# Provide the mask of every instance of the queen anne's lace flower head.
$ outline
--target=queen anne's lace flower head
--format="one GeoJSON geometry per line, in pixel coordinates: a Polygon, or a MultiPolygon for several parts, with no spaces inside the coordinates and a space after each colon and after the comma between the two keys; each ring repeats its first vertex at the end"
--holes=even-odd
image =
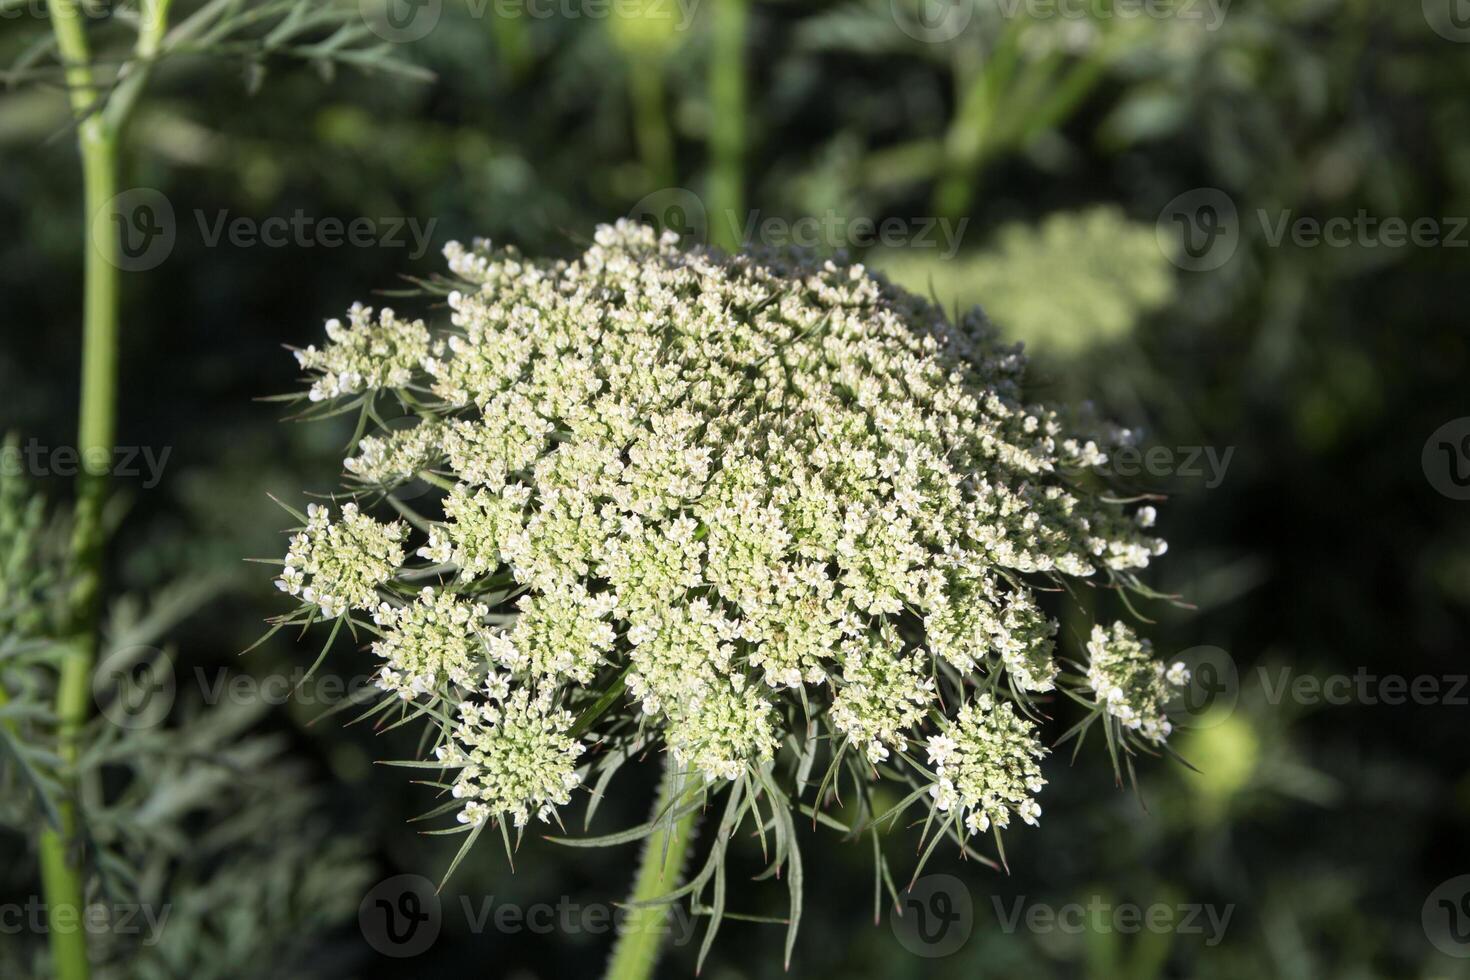
{"type": "MultiPolygon", "coordinates": [[[[417,425],[363,435],[344,466],[366,501],[410,481],[433,492],[395,495],[396,519],[382,524],[347,503],[338,522],[318,506],[292,540],[279,585],[330,616],[376,611],[376,622],[350,619],[376,635],[380,686],[441,721],[440,759],[459,770],[453,786],[466,822],[544,816],[570,798],[584,744],[666,751],[699,785],[767,785],[787,752],[823,744],[865,787],[874,773],[932,786],[935,808],[960,813],[969,832],[1036,817],[1040,751],[1031,722],[1014,708],[1062,687],[1081,698],[1080,681],[1058,670],[1055,623],[1036,593],[1065,575],[1125,584],[1163,550],[1149,507],[1132,514],[1098,491],[1109,447],[1071,432],[1060,413],[1021,399],[1022,354],[1000,343],[978,309],[957,318],[856,266],[789,254],[725,256],[623,221],[601,229],[577,259],[535,263],[483,243],[449,246],[448,324],[436,327],[355,306],[347,324],[329,323],[327,344],[297,354],[323,412],[361,408],[365,419],[410,417],[417,425]],[[912,749],[927,744],[930,772],[912,749]]],[[[1089,680],[1111,715],[1150,740],[1168,733],[1161,702],[1169,676],[1118,630],[1094,634],[1089,680]]],[[[593,753],[594,768],[616,751],[593,753]]]]}
{"type": "Polygon", "coordinates": [[[386,661],[377,679],[379,687],[393,691],[406,700],[435,693],[445,679],[463,687],[473,686],[480,667],[484,664],[485,628],[482,624],[488,610],[483,604],[473,603],[451,592],[424,588],[413,602],[402,608],[383,603],[373,615],[374,622],[384,630],[382,638],[373,644],[373,651],[386,661]]]}
{"type": "Polygon", "coordinates": [[[344,469],[354,478],[366,484],[392,486],[406,482],[432,462],[439,454],[442,437],[441,427],[433,423],[422,423],[406,429],[392,431],[383,436],[369,435],[360,439],[357,455],[344,460],[344,469]]]}
{"type": "Polygon", "coordinates": [[[568,804],[571,791],[581,783],[575,766],[585,747],[568,733],[574,719],[570,712],[555,708],[550,690],[534,693],[526,686],[510,691],[506,678],[493,674],[487,680],[482,701],[467,701],[458,705],[459,720],[452,734],[453,740],[437,749],[436,756],[446,767],[459,769],[452,790],[453,797],[468,801],[458,817],[461,823],[480,824],[490,817],[508,816],[516,827],[523,827],[532,814],[545,821],[554,807],[568,804]]]}
{"type": "Polygon", "coordinates": [[[281,590],[318,606],[326,618],[337,618],[350,608],[364,610],[377,606],[377,589],[391,579],[405,558],[402,544],[407,528],[399,522],[383,524],[360,512],[356,503],[343,505],[341,520],[332,523],[329,507],[317,504],[308,505],[307,526],[293,535],[282,574],[276,584],[281,590]]]}
{"type": "Polygon", "coordinates": [[[929,790],[938,811],[958,811],[969,833],[983,833],[992,826],[1005,829],[1013,812],[1028,824],[1036,824],[1042,810],[1033,797],[1044,785],[1038,762],[1046,754],[1035,734],[1035,724],[1017,714],[1010,702],[999,701],[987,692],[964,705],[953,722],[944,731],[928,738],[928,762],[935,767],[936,780],[929,790]]]}
{"type": "Polygon", "coordinates": [[[1127,728],[1139,731],[1144,737],[1156,742],[1163,741],[1173,730],[1164,710],[1174,688],[1181,688],[1189,683],[1190,673],[1182,662],[1167,665],[1153,657],[1150,641],[1138,638],[1125,623],[1117,622],[1109,629],[1094,625],[1087,647],[1089,656],[1088,683],[1107,712],[1127,728]]]}
{"type": "Polygon", "coordinates": [[[372,308],[355,303],[349,312],[347,325],[336,319],[328,320],[325,328],[329,343],[321,350],[312,345],[295,353],[299,366],[318,375],[308,392],[311,401],[320,401],[358,392],[403,387],[409,384],[429,350],[430,334],[422,320],[406,321],[399,319],[391,309],[383,308],[374,320],[372,308]]]}

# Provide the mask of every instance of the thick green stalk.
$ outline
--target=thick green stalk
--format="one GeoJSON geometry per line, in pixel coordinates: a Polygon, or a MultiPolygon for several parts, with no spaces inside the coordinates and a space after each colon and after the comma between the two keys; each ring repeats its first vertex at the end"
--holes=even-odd
{"type": "Polygon", "coordinates": [[[743,213],[743,153],[746,136],[745,77],[744,52],[746,38],[749,0],[717,0],[714,4],[713,47],[710,66],[709,87],[710,114],[709,139],[711,156],[708,189],[710,243],[733,252],[740,247],[741,231],[745,224],[743,213]]]}
{"type": "Polygon", "coordinates": [[[90,65],[81,11],[73,0],[49,0],[51,17],[75,113],[79,116],[78,135],[84,186],[85,257],[81,395],[77,450],[81,459],[72,543],[73,588],[69,611],[72,634],[63,655],[56,699],[61,777],[66,789],[58,803],[60,827],[43,829],[39,841],[39,857],[47,909],[53,974],[59,980],[86,980],[90,972],[85,932],[73,926],[85,903],[74,791],[80,728],[86,721],[95,642],[93,625],[100,590],[102,539],[102,512],[115,423],[118,264],[116,237],[96,234],[94,217],[116,193],[116,142],[94,103],[98,96],[90,65]]]}
{"type": "Polygon", "coordinates": [[[71,549],[73,585],[69,601],[69,636],[65,644],[55,702],[61,779],[66,790],[59,802],[60,826],[42,830],[38,845],[48,915],[53,974],[59,980],[86,980],[90,973],[85,931],[74,927],[85,900],[76,806],[76,765],[91,699],[91,678],[97,646],[96,627],[101,589],[104,530],[102,518],[116,429],[119,239],[103,213],[118,192],[118,137],[128,113],[160,47],[170,0],[143,2],[135,62],[119,87],[120,103],[105,107],[92,68],[83,10],[77,0],[47,0],[77,127],[84,186],[83,199],[85,238],[81,384],[77,449],[80,461],[71,549]]]}
{"type": "MultiPolygon", "coordinates": [[[[632,907],[617,941],[604,980],[650,980],[656,967],[669,917],[669,905],[632,907]]],[[[629,902],[634,903],[659,897],[678,887],[688,848],[698,814],[697,808],[674,822],[672,834],[662,829],[647,837],[629,902]]],[[[679,803],[685,781],[670,757],[666,763],[653,813],[657,817],[679,803]]]]}

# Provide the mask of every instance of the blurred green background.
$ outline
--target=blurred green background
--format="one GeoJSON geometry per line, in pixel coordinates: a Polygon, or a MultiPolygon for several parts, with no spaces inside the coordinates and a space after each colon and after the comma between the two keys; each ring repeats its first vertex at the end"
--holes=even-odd
{"type": "MultiPolygon", "coordinates": [[[[281,677],[308,665],[318,648],[281,635],[241,658],[274,612],[269,570],[240,559],[281,554],[287,517],[267,499],[334,487],[346,429],[286,422],[261,397],[296,387],[290,346],[317,341],[324,319],[437,269],[445,240],[481,236],[540,255],[574,254],[597,223],[631,214],[718,244],[802,245],[849,254],[947,305],[979,305],[1032,355],[1034,395],[1091,402],[1157,451],[1118,475],[1124,487],[1163,494],[1158,521],[1171,546],[1149,581],[1193,606],[1148,606],[1156,649],[1208,659],[1212,683],[1172,744],[1201,770],[1149,759],[1136,795],[1114,787],[1100,742],[1050,758],[1043,825],[1008,835],[1009,875],[940,851],[925,871],[959,878],[974,924],[955,952],[926,958],[873,914],[871,851],[819,831],[807,843],[806,914],[791,973],[800,977],[1470,977],[1470,845],[1470,622],[1470,505],[1460,487],[1470,423],[1435,434],[1470,413],[1470,12],[1462,1],[851,0],[847,2],[396,0],[363,8],[398,60],[432,75],[335,65],[292,54],[214,52],[165,60],[135,120],[122,185],[158,192],[174,216],[166,241],[124,276],[120,445],[170,450],[158,480],[119,478],[110,593],[159,597],[180,581],[224,583],[166,632],[179,688],[172,709],[200,758],[230,758],[224,776],[160,770],[139,791],[171,832],[132,842],[136,853],[164,855],[148,887],[174,910],[162,943],[118,953],[116,976],[206,977],[596,976],[610,938],[589,929],[478,928],[462,904],[611,903],[626,891],[637,850],[567,851],[528,837],[511,874],[498,845],[477,849],[445,889],[439,939],[413,960],[382,957],[359,927],[358,906],[376,882],[409,872],[439,877],[457,846],[405,822],[431,803],[403,771],[373,765],[406,750],[296,697],[209,705],[219,676],[281,677]],[[1015,911],[1166,907],[1164,928],[1137,930],[1111,915],[1047,929],[1015,911]],[[278,245],[215,230],[301,216],[278,245]],[[329,244],[326,220],[367,219],[370,244],[329,244]],[[1419,241],[1395,243],[1387,219],[1428,220],[1419,241]],[[1438,694],[1396,698],[1398,679],[1432,678],[1438,694]]],[[[54,448],[74,439],[82,235],[77,156],[63,92],[42,78],[0,96],[0,429],[54,448]]],[[[782,975],[779,926],[727,922],[704,971],[715,979],[782,975]]],[[[38,888],[22,832],[0,830],[0,902],[22,902],[38,888]]],[[[0,61],[16,64],[48,30],[38,3],[4,4],[0,61]]],[[[597,816],[605,830],[641,821],[657,768],[645,764],[597,816]]],[[[0,971],[34,969],[38,936],[0,933],[0,971]]],[[[784,885],[741,884],[731,907],[779,915],[784,885]]],[[[911,868],[916,831],[898,828],[885,845],[899,875],[911,868]]],[[[369,659],[339,649],[324,669],[345,680],[371,672],[369,659]]],[[[660,975],[691,975],[698,941],[673,948],[660,975]]],[[[64,505],[69,481],[33,471],[40,491],[64,505]]]]}

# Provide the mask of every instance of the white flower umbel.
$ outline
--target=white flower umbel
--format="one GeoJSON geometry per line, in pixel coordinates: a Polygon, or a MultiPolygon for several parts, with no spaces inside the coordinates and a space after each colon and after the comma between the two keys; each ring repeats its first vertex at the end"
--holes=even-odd
{"type": "Polygon", "coordinates": [[[373,644],[373,651],[387,662],[376,677],[379,687],[397,694],[405,700],[436,693],[445,678],[465,688],[474,685],[476,673],[487,663],[484,619],[489,610],[482,604],[472,603],[450,592],[424,588],[415,601],[399,609],[384,602],[374,614],[374,622],[385,630],[383,638],[373,644]]]}
{"type": "Polygon", "coordinates": [[[843,642],[840,678],[831,711],[832,723],[874,763],[888,759],[891,749],[904,750],[907,746],[906,733],[924,714],[934,697],[934,682],[926,673],[926,665],[919,656],[902,653],[902,643],[895,629],[886,624],[879,635],[865,635],[843,642]]]}
{"type": "Polygon", "coordinates": [[[580,583],[572,583],[564,588],[522,596],[517,603],[519,614],[502,662],[505,667],[533,677],[553,681],[567,677],[579,684],[590,684],[596,670],[611,653],[617,634],[608,619],[615,606],[612,594],[604,592],[592,597],[580,583]]]}
{"type": "Polygon", "coordinates": [[[580,782],[575,766],[585,747],[567,732],[574,722],[570,711],[556,709],[549,689],[534,694],[526,686],[510,691],[507,678],[493,673],[486,682],[483,701],[465,701],[458,706],[459,721],[452,733],[452,741],[438,748],[435,757],[447,767],[459,769],[452,789],[453,797],[467,801],[458,818],[463,823],[479,825],[489,818],[509,817],[515,827],[524,827],[532,814],[545,822],[555,807],[565,805],[580,782]]]}
{"type": "Polygon", "coordinates": [[[442,452],[443,433],[440,426],[434,423],[422,423],[408,428],[389,432],[383,436],[367,435],[359,441],[357,455],[344,460],[344,469],[353,477],[367,485],[392,486],[411,480],[419,471],[428,467],[442,452]]]}
{"type": "Polygon", "coordinates": [[[316,504],[308,506],[308,524],[292,536],[281,577],[276,584],[283,591],[319,606],[323,616],[334,619],[350,609],[369,610],[377,605],[377,588],[387,583],[404,561],[403,539],[408,529],[400,522],[383,524],[360,512],[356,503],[343,505],[341,520],[333,524],[328,506],[316,504]]]}
{"type": "Polygon", "coordinates": [[[1138,731],[1144,738],[1157,742],[1163,742],[1173,729],[1163,709],[1172,694],[1171,688],[1181,688],[1189,683],[1190,674],[1182,662],[1167,665],[1153,657],[1151,642],[1138,638],[1127,624],[1115,622],[1109,630],[1099,625],[1093,627],[1087,647],[1089,658],[1087,679],[1100,704],[1126,728],[1138,731]]]}
{"type": "MultiPolygon", "coordinates": [[[[483,243],[448,246],[447,314],[434,326],[359,307],[298,358],[307,375],[306,415],[360,412],[361,434],[344,465],[359,500],[395,509],[391,525],[344,506],[337,524],[319,507],[293,539],[279,584],[302,603],[291,622],[378,609],[376,642],[386,703],[433,726],[466,822],[527,821],[569,801],[585,739],[593,773],[622,759],[666,750],[685,793],[743,793],[757,819],[770,819],[779,779],[793,798],[820,784],[870,792],[877,779],[903,781],[908,799],[959,812],[966,832],[1036,819],[1041,749],[1021,707],[1054,690],[1087,701],[1083,679],[1058,671],[1055,608],[1065,602],[1064,576],[1127,588],[1165,545],[1150,533],[1154,511],[1121,505],[1105,486],[1109,444],[1079,434],[1060,412],[1021,399],[1025,357],[1001,341],[978,309],[956,317],[856,265],[788,253],[729,256],[619,221],[572,260],[537,262],[483,243]],[[914,748],[927,744],[937,783],[914,748]]],[[[1118,631],[1094,634],[1090,679],[1111,716],[1151,740],[1167,734],[1162,693],[1183,671],[1164,671],[1118,631]]]]}
{"type": "Polygon", "coordinates": [[[968,833],[983,833],[993,826],[1001,829],[1008,828],[1012,812],[1026,823],[1036,825],[1042,809],[1033,797],[1044,785],[1038,762],[1047,753],[1035,735],[1035,725],[1015,712],[1012,704],[986,693],[963,705],[955,719],[942,733],[928,738],[928,762],[935,767],[936,780],[929,790],[938,811],[959,811],[968,833]]]}
{"type": "Polygon", "coordinates": [[[325,328],[329,343],[322,350],[313,346],[294,352],[300,367],[319,375],[308,392],[311,401],[321,401],[352,393],[407,386],[429,352],[430,333],[422,320],[406,321],[398,319],[393,310],[384,307],[374,321],[372,308],[355,303],[349,312],[347,325],[336,319],[328,320],[325,328]]]}

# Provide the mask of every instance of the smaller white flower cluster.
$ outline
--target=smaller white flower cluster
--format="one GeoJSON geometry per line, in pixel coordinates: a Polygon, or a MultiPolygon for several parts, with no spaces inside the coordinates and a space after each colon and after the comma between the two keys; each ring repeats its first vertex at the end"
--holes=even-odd
{"type": "Polygon", "coordinates": [[[962,811],[965,826],[969,833],[983,833],[993,825],[1001,829],[1008,827],[1013,812],[1029,825],[1036,825],[1042,810],[1033,797],[1045,784],[1037,762],[1047,753],[1036,736],[1034,723],[1016,713],[1010,701],[999,701],[987,692],[963,706],[945,732],[928,738],[928,762],[936,767],[936,783],[929,789],[937,810],[947,812],[956,808],[962,811]]]}
{"type": "Polygon", "coordinates": [[[1173,730],[1164,710],[1174,688],[1182,688],[1189,683],[1190,673],[1182,662],[1166,665],[1152,656],[1152,646],[1148,640],[1138,638],[1126,624],[1116,621],[1108,631],[1098,624],[1093,627],[1087,647],[1089,655],[1088,683],[1107,712],[1128,728],[1139,732],[1146,738],[1156,742],[1163,742],[1173,730]]]}
{"type": "Polygon", "coordinates": [[[1004,594],[993,577],[956,575],[956,584],[951,593],[940,591],[932,598],[932,609],[924,620],[932,651],[960,670],[968,673],[988,651],[995,650],[1005,664],[1012,682],[1023,691],[1044,692],[1054,689],[1058,668],[1052,656],[1057,623],[1044,615],[1029,592],[1021,589],[1004,594]]]}
{"type": "Polygon", "coordinates": [[[482,490],[472,492],[457,484],[444,498],[443,505],[447,521],[431,528],[427,543],[416,551],[417,555],[434,562],[458,565],[460,579],[468,580],[498,568],[515,540],[522,534],[525,505],[530,496],[527,488],[517,485],[498,495],[482,490]]]}
{"type": "Polygon", "coordinates": [[[506,642],[496,647],[496,656],[503,666],[516,673],[556,682],[569,678],[579,684],[587,684],[612,650],[617,632],[607,620],[615,605],[611,592],[591,595],[581,583],[572,583],[565,588],[545,593],[524,595],[517,602],[518,613],[514,628],[506,642]]]}
{"type": "Polygon", "coordinates": [[[350,309],[346,326],[338,319],[328,320],[324,328],[330,343],[322,350],[313,345],[294,353],[302,369],[321,373],[307,393],[311,401],[322,401],[346,394],[407,386],[430,352],[430,333],[422,320],[399,320],[392,309],[383,308],[374,323],[372,308],[356,303],[350,309]]]}
{"type": "Polygon", "coordinates": [[[482,621],[489,611],[485,605],[471,602],[453,593],[425,587],[413,603],[399,609],[383,602],[373,616],[374,622],[384,630],[382,638],[373,644],[373,651],[387,662],[377,677],[378,686],[407,700],[436,693],[445,677],[463,687],[474,687],[476,667],[485,661],[482,621]]]}
{"type": "Polygon", "coordinates": [[[377,588],[393,576],[404,561],[403,541],[408,528],[400,522],[381,523],[362,513],[354,502],[343,505],[341,521],[332,522],[329,507],[317,504],[308,505],[308,524],[291,537],[282,573],[276,584],[282,591],[319,606],[323,616],[330,619],[340,616],[349,609],[370,610],[378,606],[377,588]]]}
{"type": "Polygon", "coordinates": [[[525,827],[533,810],[538,819],[546,821],[556,806],[565,806],[582,779],[575,766],[585,748],[569,731],[575,720],[569,711],[556,708],[549,689],[534,695],[527,686],[510,691],[508,676],[491,673],[483,689],[485,701],[460,703],[452,741],[436,749],[436,758],[446,766],[460,769],[451,791],[455,798],[468,801],[456,818],[462,823],[480,825],[488,819],[509,816],[516,827],[525,827]]]}
{"type": "Polygon", "coordinates": [[[430,465],[442,452],[442,427],[429,421],[406,429],[393,431],[383,436],[365,435],[359,442],[357,455],[344,460],[344,467],[347,472],[365,484],[390,487],[411,480],[417,473],[430,465]]]}
{"type": "Polygon", "coordinates": [[[643,716],[661,721],[665,740],[678,765],[692,767],[714,778],[735,779],[751,760],[768,761],[778,743],[770,701],[731,666],[739,626],[700,597],[685,605],[636,612],[627,638],[632,647],[628,689],[640,702],[643,716]]]}
{"type": "Polygon", "coordinates": [[[907,746],[905,732],[922,720],[935,697],[933,677],[928,676],[921,656],[903,653],[903,641],[889,623],[884,623],[878,635],[846,641],[842,647],[842,682],[830,711],[833,725],[864,751],[872,764],[887,760],[891,749],[904,750],[907,746]]]}

